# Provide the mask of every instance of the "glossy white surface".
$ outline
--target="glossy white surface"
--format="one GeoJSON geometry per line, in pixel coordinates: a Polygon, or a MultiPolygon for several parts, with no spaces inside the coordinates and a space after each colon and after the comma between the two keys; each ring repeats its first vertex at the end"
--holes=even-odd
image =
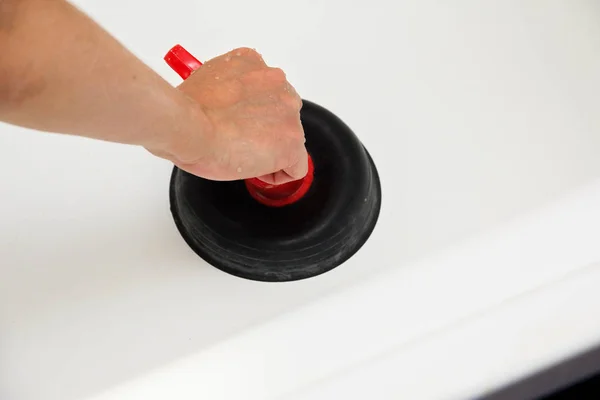
{"type": "Polygon", "coordinates": [[[144,377],[97,396],[92,400],[133,399],[156,400],[170,397],[181,399],[282,399],[304,400],[350,398],[397,399],[401,398],[436,399],[470,398],[597,344],[600,338],[600,321],[592,317],[599,308],[600,258],[600,179],[594,184],[530,215],[448,249],[440,254],[373,277],[359,285],[345,288],[222,342],[206,350],[165,366],[144,377]]]}
{"type": "MultiPolygon", "coordinates": [[[[566,2],[508,1],[501,2],[377,1],[356,5],[339,1],[295,3],[269,0],[204,3],[181,0],[143,4],[136,0],[76,1],[81,7],[174,85],[180,80],[162,61],[163,54],[179,42],[203,60],[239,46],[256,47],[269,63],[283,67],[302,96],[334,111],[357,133],[376,161],[382,180],[384,201],[380,220],[371,239],[348,263],[318,278],[286,284],[267,284],[236,279],[209,266],[191,252],[177,233],[170,217],[167,194],[170,165],[135,148],[0,126],[0,224],[0,398],[17,399],[149,398],[145,391],[182,398],[239,398],[238,388],[252,398],[309,393],[297,389],[324,390],[344,390],[350,367],[363,364],[376,353],[389,354],[394,361],[392,349],[400,345],[419,360],[435,360],[443,350],[455,355],[461,336],[450,329],[466,319],[495,321],[518,336],[524,315],[492,308],[600,260],[596,179],[600,177],[600,8],[595,1],[566,2]],[[251,386],[234,388],[238,380],[251,386]],[[443,339],[432,342],[433,331],[443,339]]],[[[495,359],[479,350],[480,362],[460,364],[467,370],[452,369],[456,379],[441,380],[437,395],[464,394],[501,383],[513,370],[508,362],[492,370],[479,364],[495,359]],[[477,383],[461,378],[479,373],[477,383]]],[[[532,348],[530,353],[485,329],[476,337],[482,342],[508,346],[515,361],[530,369],[593,341],[592,324],[563,342],[532,348]]],[[[556,312],[540,317],[557,324],[578,315],[579,303],[568,296],[556,312]]],[[[588,315],[598,313],[598,298],[581,289],[591,300],[588,315]]],[[[534,321],[539,310],[532,306],[527,317],[534,321]]],[[[428,398],[414,386],[414,398],[428,398]]]]}

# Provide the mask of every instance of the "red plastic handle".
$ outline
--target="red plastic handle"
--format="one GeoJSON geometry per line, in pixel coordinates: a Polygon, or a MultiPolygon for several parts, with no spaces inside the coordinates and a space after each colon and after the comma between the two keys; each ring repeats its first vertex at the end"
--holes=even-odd
{"type": "MultiPolygon", "coordinates": [[[[294,203],[302,198],[308,191],[313,181],[314,175],[314,166],[311,158],[309,154],[308,159],[308,173],[304,178],[294,181],[279,185],[271,185],[256,178],[250,178],[245,180],[246,187],[252,197],[262,204],[273,207],[280,207],[294,203]]],[[[196,70],[203,64],[179,44],[171,48],[164,58],[166,62],[181,78],[185,80],[196,70]]]]}
{"type": "Polygon", "coordinates": [[[192,72],[199,68],[203,64],[180,45],[176,45],[165,55],[164,59],[169,66],[184,80],[190,76],[192,72]]]}

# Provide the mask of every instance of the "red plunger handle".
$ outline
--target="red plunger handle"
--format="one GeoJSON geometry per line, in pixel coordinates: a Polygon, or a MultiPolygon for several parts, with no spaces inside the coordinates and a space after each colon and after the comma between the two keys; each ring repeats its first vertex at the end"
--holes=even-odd
{"type": "MultiPolygon", "coordinates": [[[[273,207],[280,207],[294,203],[302,198],[308,191],[312,183],[314,175],[314,166],[311,158],[309,154],[308,159],[308,173],[304,178],[294,181],[279,185],[271,185],[256,178],[245,179],[245,183],[246,187],[252,197],[259,202],[265,205],[273,207]]],[[[180,45],[178,44],[171,48],[164,58],[166,62],[181,78],[185,80],[196,70],[203,64],[180,45]]]]}
{"type": "Polygon", "coordinates": [[[188,78],[191,74],[193,72],[201,66],[202,66],[202,63],[180,45],[178,44],[173,47],[165,56],[164,59],[169,66],[184,80],[188,78]]]}

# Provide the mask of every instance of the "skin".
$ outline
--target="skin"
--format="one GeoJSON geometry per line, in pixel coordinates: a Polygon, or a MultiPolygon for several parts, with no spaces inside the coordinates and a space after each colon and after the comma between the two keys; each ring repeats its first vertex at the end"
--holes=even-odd
{"type": "Polygon", "coordinates": [[[74,135],[143,147],[156,156],[166,159],[190,173],[212,180],[234,180],[255,177],[272,184],[280,184],[305,177],[307,171],[307,155],[300,117],[301,100],[281,69],[269,67],[254,49],[239,48],[208,61],[175,89],[75,6],[63,0],[0,0],[0,121],[45,132],[74,135]]]}

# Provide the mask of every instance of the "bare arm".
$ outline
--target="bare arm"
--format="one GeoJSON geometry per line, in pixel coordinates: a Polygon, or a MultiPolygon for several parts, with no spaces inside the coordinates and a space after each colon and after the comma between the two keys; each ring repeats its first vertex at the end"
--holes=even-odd
{"type": "Polygon", "coordinates": [[[93,138],[154,148],[169,148],[175,145],[176,133],[183,131],[202,131],[203,120],[201,111],[182,93],[175,89],[133,55],[95,23],[65,0],[0,0],[0,48],[3,56],[0,60],[0,119],[10,123],[44,131],[79,135],[93,138]]]}
{"type": "Polygon", "coordinates": [[[269,175],[265,180],[279,183],[304,176],[306,160],[302,129],[299,123],[299,97],[292,91],[292,101],[288,101],[285,92],[290,92],[290,86],[274,69],[269,68],[250,51],[245,51],[236,63],[213,62],[225,78],[216,86],[206,78],[208,71],[195,73],[179,88],[174,88],[126,49],[97,24],[65,0],[0,0],[0,120],[14,124],[43,131],[78,135],[103,140],[143,146],[155,154],[168,159],[197,175],[223,180],[269,175]],[[232,82],[243,83],[241,95],[227,103],[214,104],[201,90],[230,91],[232,82]],[[247,135],[240,143],[251,143],[262,148],[223,147],[225,143],[234,143],[241,135],[247,135]],[[260,119],[273,123],[271,136],[260,119]],[[262,154],[263,159],[248,160],[248,154],[262,154]],[[253,127],[263,125],[263,132],[252,132],[253,127]],[[265,78],[282,85],[265,85],[265,78]],[[264,101],[273,98],[280,103],[264,101]],[[245,127],[240,121],[251,121],[245,127]],[[289,139],[282,141],[278,133],[289,139]],[[279,169],[289,172],[275,174],[279,169]],[[256,115],[248,115],[250,109],[256,115]]]}

